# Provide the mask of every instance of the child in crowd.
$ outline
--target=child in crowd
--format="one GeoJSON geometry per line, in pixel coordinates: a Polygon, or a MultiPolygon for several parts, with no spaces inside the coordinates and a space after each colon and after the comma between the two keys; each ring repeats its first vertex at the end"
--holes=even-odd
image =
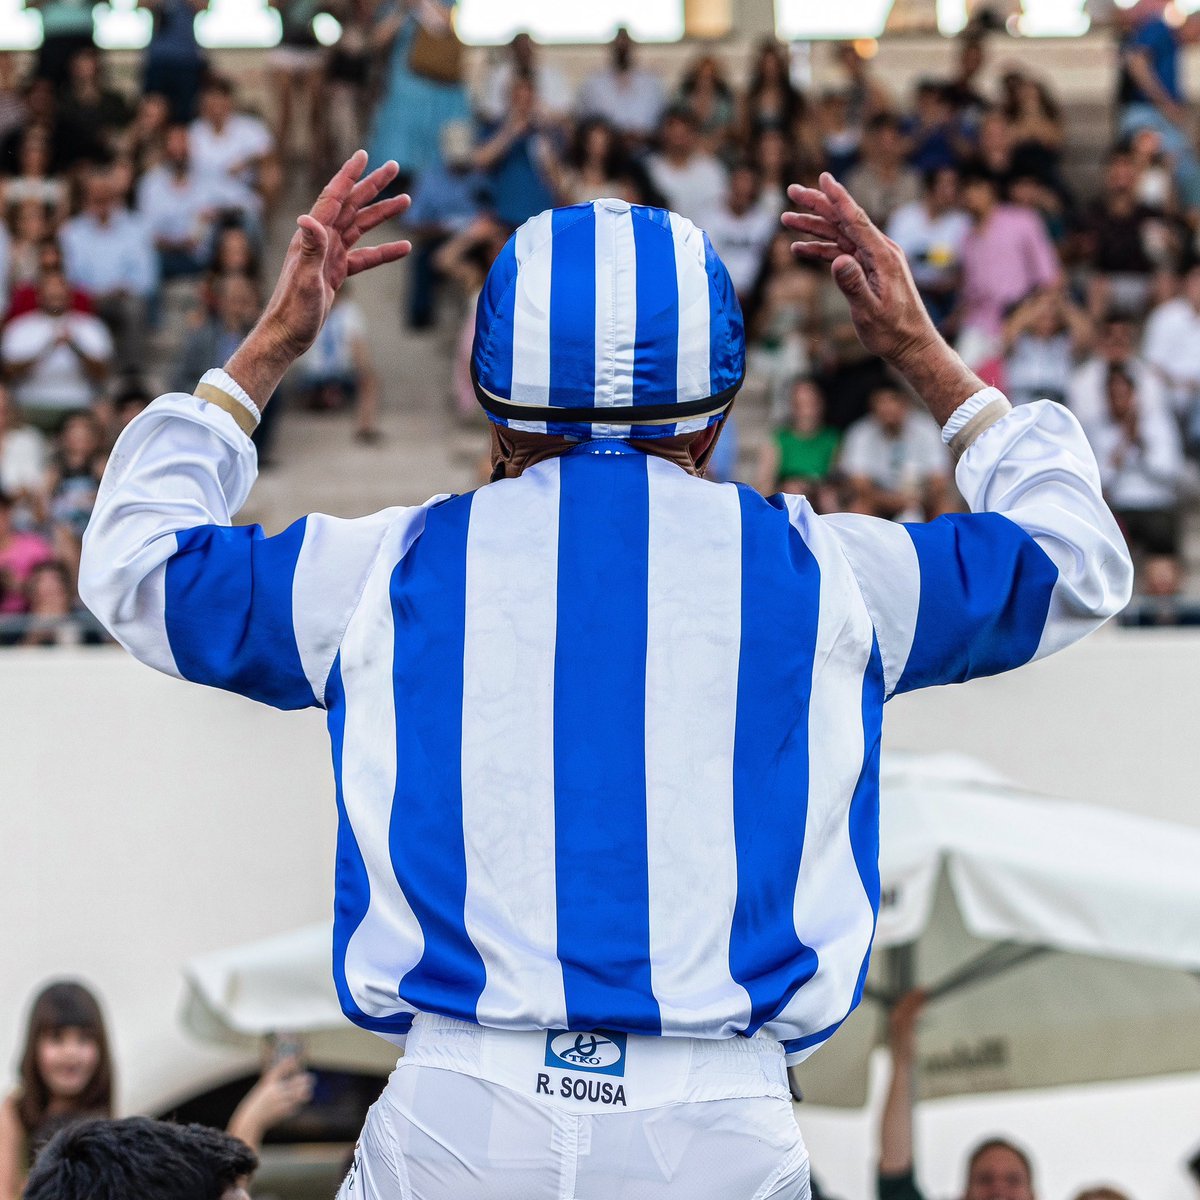
{"type": "Polygon", "coordinates": [[[54,1134],[79,1120],[113,1115],[113,1071],[104,1019],[97,999],[83,984],[58,980],[45,987],[33,1002],[20,1063],[18,1088],[0,1104],[0,1200],[18,1200],[34,1155],[54,1134]]]}

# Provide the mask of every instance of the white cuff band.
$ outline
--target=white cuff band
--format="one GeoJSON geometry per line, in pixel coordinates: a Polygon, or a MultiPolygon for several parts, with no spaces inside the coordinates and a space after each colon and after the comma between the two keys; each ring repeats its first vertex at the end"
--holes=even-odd
{"type": "Polygon", "coordinates": [[[943,428],[942,437],[957,461],[978,438],[985,431],[1012,411],[1012,406],[1005,396],[995,387],[987,387],[975,393],[953,412],[943,428]]]}
{"type": "Polygon", "coordinates": [[[249,437],[261,421],[261,412],[255,403],[240,385],[222,369],[213,369],[206,372],[197,386],[195,393],[198,398],[222,408],[229,413],[249,437]]]}

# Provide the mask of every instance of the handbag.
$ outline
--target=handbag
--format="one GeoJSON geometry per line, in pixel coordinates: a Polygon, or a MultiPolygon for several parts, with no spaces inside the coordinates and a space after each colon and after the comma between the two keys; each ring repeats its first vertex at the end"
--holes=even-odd
{"type": "Polygon", "coordinates": [[[408,67],[413,74],[432,81],[445,84],[460,84],[464,77],[464,49],[451,24],[447,23],[444,29],[433,30],[418,18],[408,57],[408,67]]]}

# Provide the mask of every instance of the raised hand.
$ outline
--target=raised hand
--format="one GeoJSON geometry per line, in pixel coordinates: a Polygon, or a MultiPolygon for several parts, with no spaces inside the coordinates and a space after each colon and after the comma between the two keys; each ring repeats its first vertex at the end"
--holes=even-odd
{"type": "Polygon", "coordinates": [[[820,176],[818,189],[793,184],[787,191],[797,210],[782,214],[783,225],[806,238],[793,242],[792,249],[797,258],[830,262],[834,280],[850,302],[851,316],[860,340],[868,351],[896,363],[940,339],[922,303],[901,249],[877,228],[845,188],[828,171],[820,176]]]}

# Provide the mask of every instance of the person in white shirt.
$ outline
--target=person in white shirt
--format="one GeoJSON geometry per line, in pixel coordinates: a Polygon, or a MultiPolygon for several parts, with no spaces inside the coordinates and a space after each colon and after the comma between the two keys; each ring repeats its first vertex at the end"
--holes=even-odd
{"type": "Polygon", "coordinates": [[[0,340],[0,362],[13,387],[13,395],[28,420],[43,430],[55,433],[72,413],[90,407],[108,376],[113,352],[112,338],[103,321],[93,315],[70,311],[70,289],[64,274],[47,271],[39,282],[39,308],[8,323],[0,340]]]}
{"type": "Polygon", "coordinates": [[[199,117],[190,125],[189,136],[192,165],[199,174],[223,181],[233,181],[245,188],[258,191],[268,205],[277,193],[281,181],[274,160],[275,140],[265,122],[247,113],[235,111],[233,85],[226,79],[214,76],[206,84],[201,95],[199,117]]]}
{"type": "Polygon", "coordinates": [[[36,500],[41,491],[46,470],[47,448],[44,436],[35,428],[22,424],[10,392],[6,385],[0,382],[0,492],[8,495],[20,502],[36,500]]]}
{"type": "Polygon", "coordinates": [[[1160,305],[1152,311],[1146,322],[1142,344],[1142,358],[1156,370],[1166,386],[1169,400],[1187,432],[1189,443],[1200,444],[1200,263],[1192,266],[1184,276],[1180,295],[1160,305]]]}
{"type": "Polygon", "coordinates": [[[633,50],[635,44],[627,29],[620,28],[611,45],[611,64],[587,78],[579,90],[576,107],[581,118],[603,116],[617,129],[634,139],[648,140],[657,128],[666,105],[666,93],[659,75],[634,65],[633,50]]]}
{"type": "Polygon", "coordinates": [[[563,72],[537,53],[537,45],[528,33],[521,32],[514,37],[503,57],[489,68],[481,87],[477,108],[480,116],[488,123],[501,123],[506,115],[513,80],[516,75],[532,75],[543,112],[551,119],[562,121],[568,118],[572,103],[571,89],[563,72]]]}
{"type": "Polygon", "coordinates": [[[138,370],[144,361],[144,339],[150,302],[158,283],[158,264],[151,233],[144,219],[119,203],[116,185],[110,169],[96,169],[85,179],[85,200],[83,212],[63,224],[59,236],[63,251],[65,273],[71,285],[89,293],[96,312],[114,333],[117,360],[123,369],[138,370]]]}
{"type": "Polygon", "coordinates": [[[714,247],[725,264],[740,300],[746,301],[762,268],[767,249],[778,226],[778,219],[774,212],[760,202],[760,180],[756,170],[742,163],[731,172],[727,192],[722,202],[709,215],[705,226],[714,247]]]}
{"type": "Polygon", "coordinates": [[[904,251],[920,295],[936,325],[941,329],[953,309],[958,287],[962,249],[971,228],[971,218],[958,204],[958,175],[954,167],[944,167],[925,173],[922,198],[903,204],[895,209],[887,223],[886,233],[904,251]]]}
{"type": "Polygon", "coordinates": [[[728,185],[727,172],[720,160],[700,149],[695,117],[688,109],[674,108],[666,115],[662,127],[659,150],[647,156],[646,167],[651,181],[664,200],[668,208],[690,218],[698,224],[704,225],[710,214],[722,204],[728,185]]]}
{"type": "Polygon", "coordinates": [[[946,511],[950,462],[936,423],[912,407],[899,387],[890,383],[875,388],[870,397],[870,413],[848,428],[838,465],[850,484],[853,511],[895,520],[928,520],[946,511]]]}

